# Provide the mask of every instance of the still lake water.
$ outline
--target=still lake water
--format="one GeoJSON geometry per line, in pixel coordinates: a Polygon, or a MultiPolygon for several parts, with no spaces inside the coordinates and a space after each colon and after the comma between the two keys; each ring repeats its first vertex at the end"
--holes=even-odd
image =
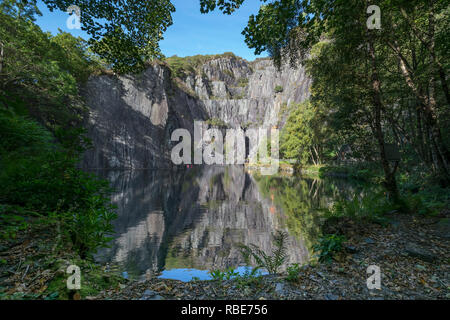
{"type": "Polygon", "coordinates": [[[322,209],[330,207],[336,199],[350,198],[365,191],[363,186],[353,184],[346,180],[323,180],[308,178],[251,175],[241,166],[206,166],[175,171],[164,170],[102,171],[97,173],[110,181],[115,191],[112,200],[117,206],[118,218],[113,222],[116,233],[110,247],[99,251],[95,257],[98,261],[109,265],[129,277],[140,279],[156,275],[166,278],[188,281],[195,277],[201,279],[210,279],[209,270],[235,268],[242,272],[244,263],[238,245],[254,244],[266,252],[273,251],[272,234],[277,230],[288,232],[287,250],[289,263],[306,263],[310,258],[311,247],[318,232],[318,224],[322,209]]]}

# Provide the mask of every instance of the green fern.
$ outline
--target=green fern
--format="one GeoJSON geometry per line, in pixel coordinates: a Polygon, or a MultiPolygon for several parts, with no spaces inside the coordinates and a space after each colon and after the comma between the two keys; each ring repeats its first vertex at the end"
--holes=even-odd
{"type": "Polygon", "coordinates": [[[250,265],[252,257],[255,262],[257,268],[263,268],[267,270],[270,274],[274,274],[278,273],[279,269],[284,263],[287,257],[286,250],[286,245],[287,233],[281,231],[277,231],[273,236],[273,242],[275,249],[273,250],[271,255],[269,255],[252,243],[248,246],[241,244],[240,249],[244,259],[247,264],[250,265]]]}

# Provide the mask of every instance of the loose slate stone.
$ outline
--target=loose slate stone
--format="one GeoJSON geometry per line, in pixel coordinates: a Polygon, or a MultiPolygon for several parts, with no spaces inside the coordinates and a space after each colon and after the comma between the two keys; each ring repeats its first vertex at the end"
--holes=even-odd
{"type": "Polygon", "coordinates": [[[349,245],[347,245],[344,247],[347,252],[350,253],[357,253],[358,251],[358,250],[355,246],[349,245]]]}
{"type": "Polygon", "coordinates": [[[435,254],[428,250],[415,244],[408,244],[405,248],[405,252],[410,256],[415,257],[427,262],[433,262],[437,258],[435,254]]]}
{"type": "Polygon", "coordinates": [[[275,292],[279,295],[284,295],[284,284],[282,283],[277,283],[275,288],[275,292]]]}
{"type": "Polygon", "coordinates": [[[143,295],[146,296],[153,296],[157,294],[156,292],[152,291],[147,289],[147,291],[146,289],[143,295]]]}
{"type": "Polygon", "coordinates": [[[337,300],[340,298],[336,295],[332,294],[325,294],[325,296],[324,296],[326,300],[337,300]]]}

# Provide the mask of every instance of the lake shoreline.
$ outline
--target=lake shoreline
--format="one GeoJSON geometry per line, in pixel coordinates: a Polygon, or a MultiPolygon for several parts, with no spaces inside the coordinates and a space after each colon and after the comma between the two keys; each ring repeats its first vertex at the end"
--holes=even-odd
{"type": "Polygon", "coordinates": [[[221,281],[196,281],[186,282],[157,278],[141,281],[124,279],[119,271],[113,271],[100,264],[79,257],[73,248],[56,246],[57,231],[33,218],[27,218],[29,227],[17,234],[16,239],[0,240],[0,299],[142,299],[147,300],[160,299],[308,299],[450,299],[450,266],[449,223],[450,211],[445,209],[436,215],[404,214],[392,212],[385,214],[386,226],[367,221],[356,221],[346,218],[326,232],[344,234],[347,240],[344,244],[344,251],[336,255],[331,263],[317,263],[303,266],[294,281],[286,281],[286,274],[245,279],[241,277],[233,280],[221,281]],[[80,266],[82,277],[82,288],[79,292],[66,290],[66,281],[69,276],[66,271],[69,265],[80,266]],[[366,285],[368,276],[367,267],[371,265],[378,265],[381,270],[381,290],[369,290],[366,285]]]}
{"type": "Polygon", "coordinates": [[[233,300],[249,299],[254,300],[277,300],[282,299],[297,300],[373,300],[386,299],[390,300],[403,299],[450,299],[449,277],[450,270],[448,210],[437,217],[424,217],[416,215],[391,214],[389,224],[385,227],[374,224],[363,225],[349,222],[346,227],[347,240],[346,249],[329,264],[325,263],[302,266],[296,281],[286,281],[286,275],[269,275],[251,279],[236,279],[221,281],[216,280],[184,282],[172,280],[154,278],[146,281],[131,281],[119,290],[107,290],[96,296],[88,297],[86,299],[141,300],[161,300],[165,299],[188,300],[228,299],[233,300]],[[369,265],[378,265],[381,270],[381,290],[367,288],[367,278],[371,275],[366,272],[369,265]]]}

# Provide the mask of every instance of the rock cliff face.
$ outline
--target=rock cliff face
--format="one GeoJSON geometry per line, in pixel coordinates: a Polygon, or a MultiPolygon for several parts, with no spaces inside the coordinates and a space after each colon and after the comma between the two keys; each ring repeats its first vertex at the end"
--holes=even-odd
{"type": "Polygon", "coordinates": [[[90,110],[90,114],[87,125],[89,136],[93,141],[94,148],[85,154],[83,166],[89,168],[123,169],[138,168],[163,168],[171,166],[170,155],[172,144],[170,140],[171,133],[178,128],[185,128],[193,132],[194,120],[216,119],[229,126],[245,128],[254,127],[270,128],[275,126],[282,127],[287,117],[287,105],[301,102],[308,98],[310,81],[302,67],[295,70],[285,66],[278,72],[270,60],[264,59],[248,62],[238,57],[228,56],[209,60],[199,67],[196,72],[192,72],[181,79],[172,77],[170,70],[167,66],[155,63],[138,75],[117,77],[108,75],[94,77],[90,79],[85,89],[85,96],[90,110]]]}

